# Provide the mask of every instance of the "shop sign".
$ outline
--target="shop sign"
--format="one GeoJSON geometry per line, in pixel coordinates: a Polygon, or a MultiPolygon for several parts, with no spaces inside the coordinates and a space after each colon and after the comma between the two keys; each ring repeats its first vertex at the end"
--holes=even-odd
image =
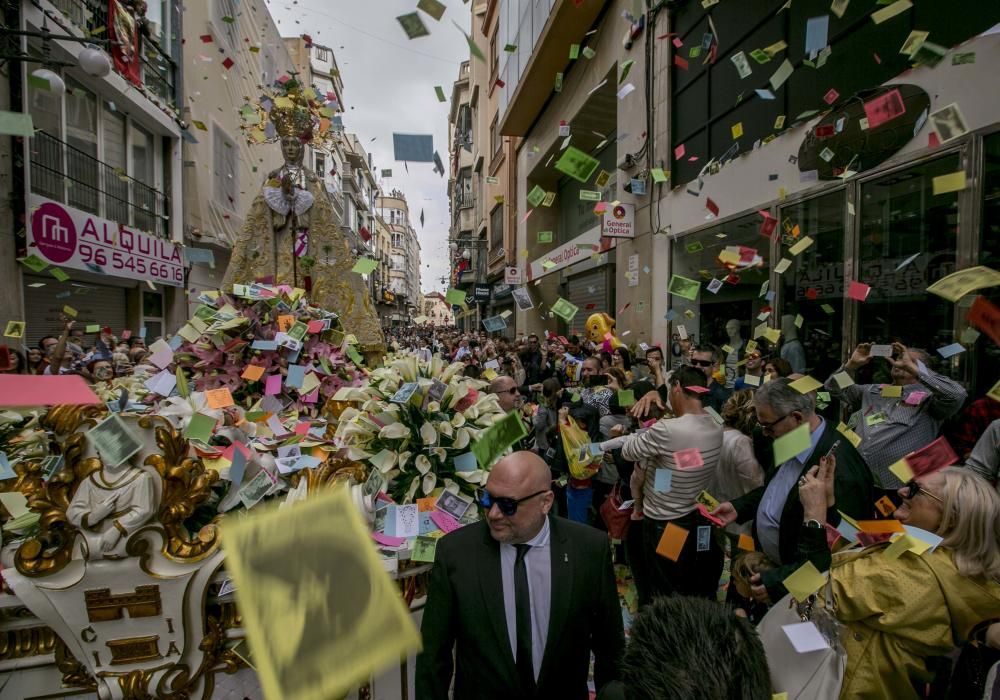
{"type": "Polygon", "coordinates": [[[601,232],[604,237],[613,238],[626,238],[631,239],[635,237],[635,208],[633,204],[619,203],[607,210],[602,218],[601,232]]]}
{"type": "Polygon", "coordinates": [[[521,273],[519,268],[515,266],[505,267],[505,282],[509,285],[516,285],[521,284],[521,273]]]}
{"type": "Polygon", "coordinates": [[[490,298],[491,287],[487,284],[475,284],[473,290],[474,301],[481,302],[488,301],[490,298]]]}
{"type": "Polygon", "coordinates": [[[493,286],[492,292],[494,302],[511,296],[512,290],[512,285],[505,283],[503,284],[497,284],[493,286]]]}
{"type": "Polygon", "coordinates": [[[586,260],[594,253],[603,253],[615,247],[617,240],[601,236],[601,230],[600,226],[593,226],[590,230],[552,250],[543,256],[531,262],[528,268],[526,281],[529,282],[576,263],[586,260]]]}
{"type": "Polygon", "coordinates": [[[72,269],[101,273],[111,276],[142,281],[148,280],[171,286],[180,287],[184,285],[184,267],[180,251],[172,242],[36,195],[29,195],[31,222],[28,228],[28,255],[34,253],[51,264],[72,269]]]}

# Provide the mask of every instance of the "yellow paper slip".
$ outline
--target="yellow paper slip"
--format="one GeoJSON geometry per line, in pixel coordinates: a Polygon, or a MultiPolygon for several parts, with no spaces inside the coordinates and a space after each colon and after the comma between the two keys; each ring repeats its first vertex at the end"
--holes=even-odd
{"type": "Polygon", "coordinates": [[[790,247],[788,252],[794,256],[797,256],[808,248],[814,243],[814,239],[808,236],[805,236],[791,247],[790,247]]]}
{"type": "Polygon", "coordinates": [[[222,525],[227,569],[239,593],[241,614],[265,697],[301,700],[323,700],[338,697],[420,647],[420,636],[396,586],[382,566],[365,525],[353,506],[347,489],[338,487],[288,508],[256,510],[246,518],[227,518],[222,525]]]}
{"type": "Polygon", "coordinates": [[[889,467],[890,472],[894,474],[901,481],[905,483],[913,479],[914,477],[912,470],[907,461],[904,457],[889,467]]]}
{"type": "Polygon", "coordinates": [[[949,174],[934,177],[932,180],[932,190],[934,196],[962,190],[966,188],[966,176],[964,171],[957,171],[949,174]]]}
{"type": "Polygon", "coordinates": [[[813,564],[808,561],[782,582],[794,599],[801,602],[817,591],[826,583],[827,575],[819,572],[813,564]]]}
{"type": "Polygon", "coordinates": [[[822,387],[822,383],[812,377],[807,375],[789,384],[790,387],[802,394],[807,394],[822,387]]]}

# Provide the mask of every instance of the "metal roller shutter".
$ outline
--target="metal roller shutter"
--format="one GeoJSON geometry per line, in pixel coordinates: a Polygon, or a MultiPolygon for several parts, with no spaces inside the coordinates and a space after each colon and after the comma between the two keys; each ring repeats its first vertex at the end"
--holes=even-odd
{"type": "Polygon", "coordinates": [[[607,267],[603,266],[597,269],[577,275],[569,279],[566,284],[566,299],[579,308],[567,331],[568,335],[576,334],[582,338],[584,334],[584,326],[587,318],[593,313],[605,312],[614,315],[608,307],[607,267]],[[593,308],[587,309],[589,304],[593,304],[593,308]]]}
{"type": "Polygon", "coordinates": [[[127,311],[126,288],[77,282],[55,283],[51,277],[38,277],[24,275],[25,312],[27,324],[24,342],[26,347],[34,346],[45,335],[60,335],[62,328],[60,318],[64,306],[70,306],[78,311],[77,328],[93,324],[110,327],[117,337],[126,326],[127,311]],[[34,283],[44,283],[44,287],[30,287],[34,283]]]}

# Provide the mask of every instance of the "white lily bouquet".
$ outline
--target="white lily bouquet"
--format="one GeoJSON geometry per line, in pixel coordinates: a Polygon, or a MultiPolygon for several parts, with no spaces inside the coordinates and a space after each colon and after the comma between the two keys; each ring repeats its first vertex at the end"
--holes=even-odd
{"type": "Polygon", "coordinates": [[[362,402],[361,408],[346,408],[340,416],[336,437],[347,450],[347,458],[366,461],[389,481],[388,492],[398,504],[412,503],[416,498],[428,496],[439,486],[456,493],[463,491],[470,495],[486,481],[488,472],[480,467],[470,447],[491,426],[505,416],[495,396],[485,392],[488,383],[462,376],[463,363],[446,364],[439,356],[425,363],[412,355],[392,359],[388,365],[372,372],[367,385],[360,388],[342,388],[334,400],[362,402]]]}

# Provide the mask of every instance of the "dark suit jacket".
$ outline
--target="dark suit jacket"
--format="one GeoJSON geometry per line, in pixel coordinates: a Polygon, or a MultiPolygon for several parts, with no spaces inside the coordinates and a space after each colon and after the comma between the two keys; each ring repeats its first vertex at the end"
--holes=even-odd
{"type": "MultiPolygon", "coordinates": [[[[839,433],[831,422],[827,421],[824,432],[800,476],[819,463],[820,458],[827,454],[834,442],[841,441],[834,453],[836,459],[835,478],[835,505],[828,510],[826,522],[834,526],[839,525],[841,519],[838,510],[855,519],[868,519],[874,517],[874,481],[870,469],[848,439],[839,433]]],[[[774,603],[788,592],[781,582],[801,566],[808,559],[813,559],[811,552],[828,549],[825,529],[808,528],[803,526],[804,511],[798,493],[797,480],[787,498],[779,522],[779,551],[784,565],[763,573],[762,580],[774,603]]],[[[777,472],[776,468],[769,473],[766,484],[731,502],[737,511],[737,522],[743,522],[756,518],[757,510],[766,489],[777,472]]],[[[756,521],[753,534],[757,541],[756,521]]]]}
{"type": "Polygon", "coordinates": [[[454,665],[455,677],[455,700],[505,700],[535,698],[547,700],[586,700],[590,652],[595,656],[595,681],[598,688],[618,677],[618,665],[624,646],[622,615],[612,568],[610,546],[606,532],[550,515],[551,578],[552,582],[550,618],[544,655],[534,696],[520,687],[508,635],[503,598],[499,544],[493,539],[485,522],[469,525],[442,538],[437,546],[422,623],[423,650],[416,663],[416,700],[447,700],[454,665]]]}

